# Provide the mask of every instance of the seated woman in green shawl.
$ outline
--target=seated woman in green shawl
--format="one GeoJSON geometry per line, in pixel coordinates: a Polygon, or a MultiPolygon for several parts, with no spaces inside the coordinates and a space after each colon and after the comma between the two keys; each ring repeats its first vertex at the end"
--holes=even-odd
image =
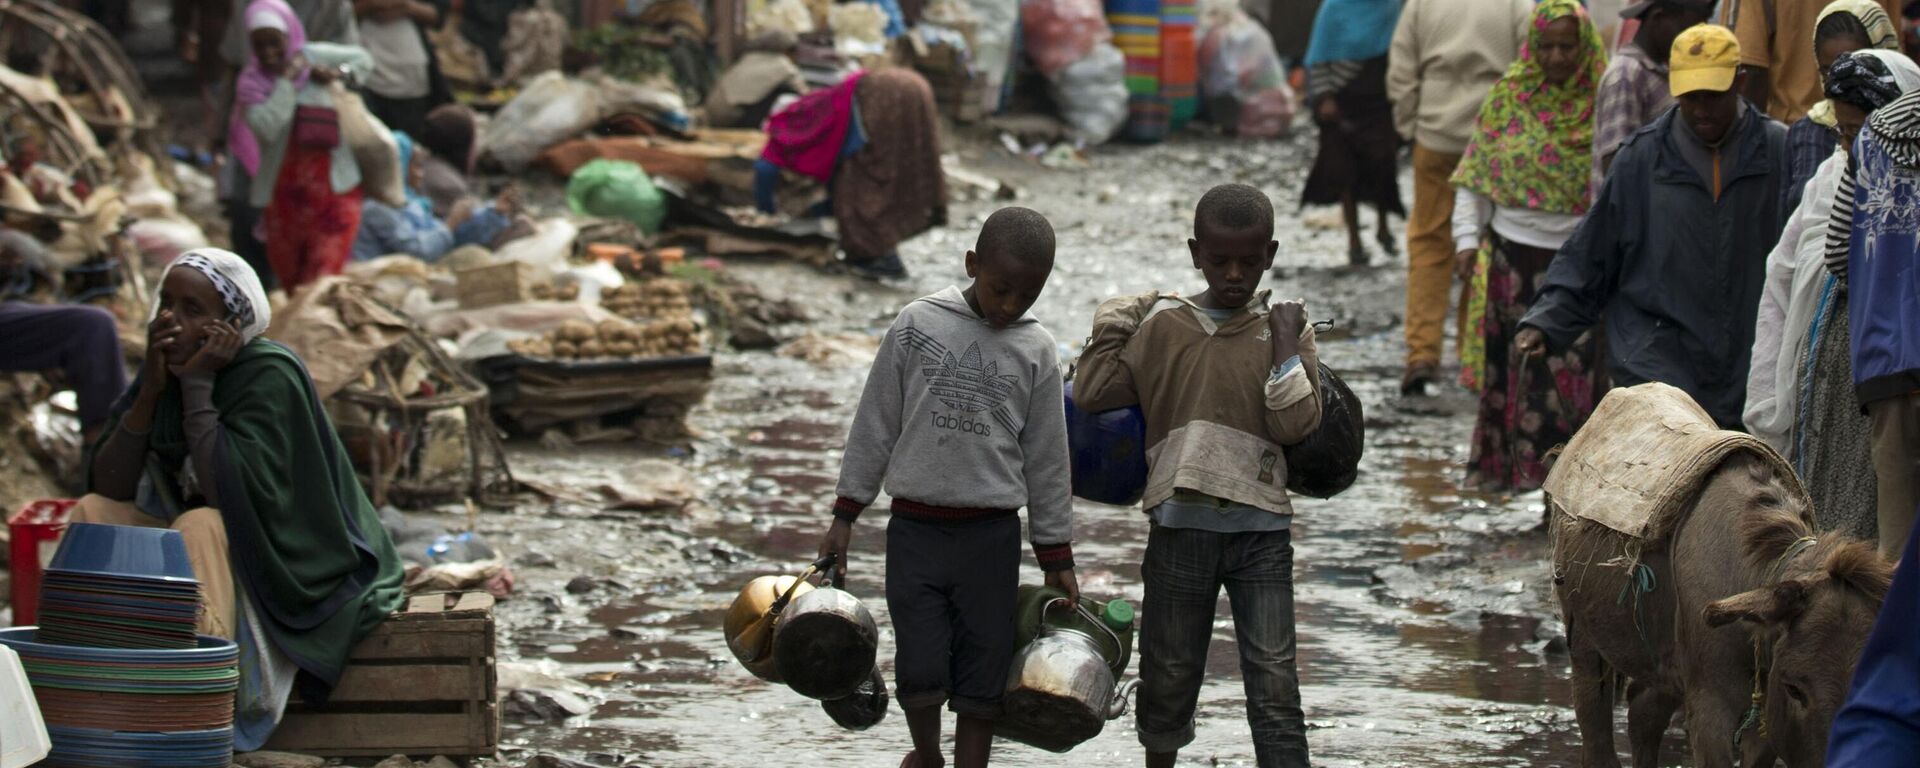
{"type": "Polygon", "coordinates": [[[144,370],[113,411],[94,453],[87,495],[75,509],[71,521],[175,528],[182,533],[204,598],[200,632],[234,640],[240,645],[242,682],[236,717],[236,747],[242,751],[259,748],[276,725],[297,677],[304,696],[322,696],[337,683],[351,648],[402,603],[402,569],[396,550],[360,486],[301,360],[290,349],[261,337],[271,313],[257,275],[238,255],[215,249],[198,249],[179,256],[165,271],[151,322],[144,370]]]}

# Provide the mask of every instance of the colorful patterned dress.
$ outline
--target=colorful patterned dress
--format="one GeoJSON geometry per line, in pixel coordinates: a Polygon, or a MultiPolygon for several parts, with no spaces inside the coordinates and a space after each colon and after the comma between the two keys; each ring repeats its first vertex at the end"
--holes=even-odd
{"type": "MultiPolygon", "coordinates": [[[[1469,332],[1478,336],[1478,344],[1463,345],[1463,378],[1482,390],[1465,486],[1484,491],[1527,491],[1544,483],[1547,453],[1577,432],[1607,387],[1597,327],[1586,332],[1572,346],[1528,359],[1512,343],[1546,276],[1556,251],[1513,243],[1493,233],[1482,247],[1470,302],[1469,332]]],[[[1584,214],[1591,203],[1590,167],[1597,91],[1607,65],[1604,47],[1590,18],[1576,0],[1545,0],[1535,10],[1528,40],[1518,60],[1488,94],[1469,145],[1451,183],[1491,200],[1496,207],[1577,216],[1584,214]],[[1581,65],[1567,80],[1551,84],[1533,55],[1553,22],[1575,18],[1584,50],[1581,65]]]]}

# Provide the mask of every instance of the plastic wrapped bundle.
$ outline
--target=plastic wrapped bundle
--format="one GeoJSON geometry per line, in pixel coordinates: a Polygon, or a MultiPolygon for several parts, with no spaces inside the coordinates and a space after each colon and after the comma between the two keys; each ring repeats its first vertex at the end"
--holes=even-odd
{"type": "Polygon", "coordinates": [[[658,233],[667,213],[667,202],[664,194],[651,181],[639,164],[617,160],[599,159],[590,162],[576,171],[568,183],[567,196],[569,207],[576,213],[605,218],[623,219],[637,224],[648,235],[658,233]]]}
{"type": "Polygon", "coordinates": [[[1042,74],[1052,77],[1072,64],[1085,58],[1099,45],[1110,41],[1112,37],[1100,0],[1028,0],[1021,6],[1022,44],[1034,65],[1042,74]]]}
{"type": "Polygon", "coordinates": [[[1051,77],[1052,94],[1076,139],[1089,145],[1105,143],[1117,134],[1128,118],[1129,94],[1126,85],[1126,64],[1124,55],[1113,45],[1104,42],[1095,46],[1089,54],[1051,77]]]}
{"type": "Polygon", "coordinates": [[[1211,102],[1230,98],[1239,109],[1231,125],[1222,125],[1245,137],[1271,138],[1287,133],[1295,114],[1295,97],[1268,31],[1244,12],[1235,8],[1230,11],[1225,22],[1210,28],[1200,49],[1202,68],[1202,94],[1211,102]]]}

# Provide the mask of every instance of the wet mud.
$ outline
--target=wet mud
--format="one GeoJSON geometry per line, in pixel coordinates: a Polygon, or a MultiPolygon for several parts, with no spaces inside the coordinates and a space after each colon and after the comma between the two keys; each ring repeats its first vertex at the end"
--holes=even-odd
{"type": "MultiPolygon", "coordinates": [[[[1071,355],[1087,332],[1093,309],[1104,297],[1156,288],[1194,292],[1204,287],[1185,252],[1193,202],[1214,182],[1242,181],[1266,188],[1280,210],[1275,295],[1306,298],[1313,319],[1334,319],[1321,353],[1364,400],[1368,418],[1368,450],[1358,484],[1334,501],[1299,500],[1294,524],[1300,667],[1315,763],[1328,766],[1544,766],[1573,762],[1578,738],[1568,707],[1565,648],[1553,607],[1540,497],[1488,498],[1459,491],[1475,402],[1455,386],[1432,397],[1404,399],[1398,394],[1405,259],[1375,253],[1375,269],[1345,269],[1346,242],[1327,211],[1295,211],[1311,143],[1187,139],[1156,147],[1104,149],[1084,171],[1043,171],[984,146],[961,153],[968,166],[1012,180],[1022,203],[1052,219],[1061,242],[1055,275],[1035,311],[1071,355]]],[[[720,631],[724,608],[740,585],[760,574],[797,571],[811,558],[828,517],[841,446],[877,336],[904,301],[965,280],[962,258],[980,222],[999,202],[956,203],[953,227],[928,233],[902,249],[913,278],[882,286],[773,261],[729,264],[772,296],[800,298],[816,318],[806,332],[834,341],[816,362],[770,353],[723,354],[713,395],[693,417],[701,436],[686,447],[645,453],[681,464],[696,476],[699,500],[685,513],[612,512],[564,500],[484,517],[483,530],[516,559],[522,594],[501,608],[501,657],[579,682],[590,712],[558,720],[508,716],[506,763],[542,752],[603,766],[895,765],[909,743],[899,712],[865,733],[840,730],[813,701],[753,678],[730,657],[720,631]]],[[[1252,766],[1231,618],[1223,594],[1198,715],[1198,740],[1183,753],[1182,766],[1252,766]]],[[[1139,511],[1078,502],[1076,547],[1083,590],[1139,602],[1146,523],[1139,511]]],[[[516,473],[544,482],[586,487],[622,479],[637,460],[631,448],[549,449],[525,444],[512,449],[516,473]]],[[[881,666],[890,673],[894,640],[883,600],[883,513],[875,510],[856,527],[848,587],[872,609],[881,626],[881,666]]],[[[1009,766],[1139,764],[1130,714],[1064,757],[1002,741],[994,763],[1009,766]]],[[[1040,572],[1028,562],[1023,581],[1039,583],[1040,572]]]]}

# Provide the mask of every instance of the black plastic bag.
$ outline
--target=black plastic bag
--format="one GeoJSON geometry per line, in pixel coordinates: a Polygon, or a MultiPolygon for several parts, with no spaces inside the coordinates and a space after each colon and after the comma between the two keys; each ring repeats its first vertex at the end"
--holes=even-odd
{"type": "Polygon", "coordinates": [[[1357,477],[1359,463],[1364,449],[1364,414],[1360,400],[1330,368],[1321,363],[1319,367],[1322,418],[1319,427],[1301,443],[1284,448],[1288,472],[1288,491],[1315,498],[1330,498],[1349,488],[1357,477]]]}

